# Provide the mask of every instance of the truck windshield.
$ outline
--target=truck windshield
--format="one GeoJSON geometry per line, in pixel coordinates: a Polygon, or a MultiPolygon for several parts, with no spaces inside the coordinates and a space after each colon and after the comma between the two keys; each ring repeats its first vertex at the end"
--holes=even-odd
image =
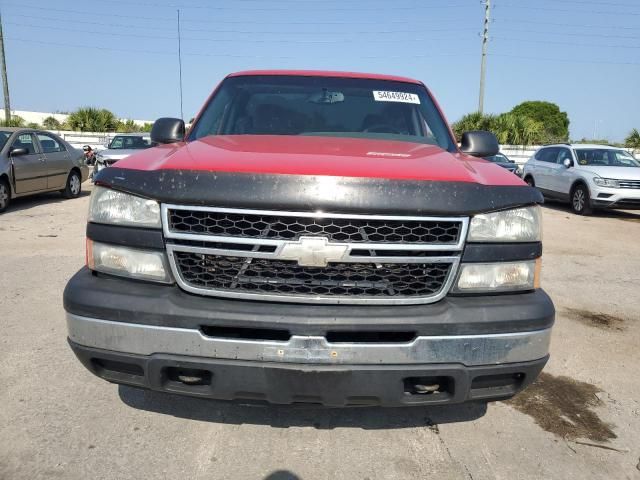
{"type": "Polygon", "coordinates": [[[190,132],[189,141],[212,135],[304,135],[377,139],[433,144],[451,152],[456,149],[445,122],[425,88],[417,84],[385,80],[308,76],[242,76],[226,78],[190,132]]]}

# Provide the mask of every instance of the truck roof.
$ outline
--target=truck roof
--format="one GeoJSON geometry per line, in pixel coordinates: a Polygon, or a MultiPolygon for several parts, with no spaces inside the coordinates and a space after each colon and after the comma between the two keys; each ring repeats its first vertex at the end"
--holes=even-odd
{"type": "Polygon", "coordinates": [[[248,70],[229,74],[228,77],[245,76],[263,76],[267,75],[280,76],[305,76],[328,77],[351,78],[373,79],[380,80],[395,81],[423,85],[420,81],[406,77],[390,75],[377,74],[353,72],[314,70],[248,70]]]}

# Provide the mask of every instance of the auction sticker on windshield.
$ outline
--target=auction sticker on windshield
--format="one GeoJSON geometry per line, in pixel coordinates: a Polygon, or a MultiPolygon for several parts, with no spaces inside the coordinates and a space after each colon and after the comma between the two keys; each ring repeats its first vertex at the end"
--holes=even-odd
{"type": "Polygon", "coordinates": [[[401,92],[385,91],[373,91],[374,101],[398,102],[407,103],[420,104],[420,100],[418,95],[410,93],[401,92]]]}

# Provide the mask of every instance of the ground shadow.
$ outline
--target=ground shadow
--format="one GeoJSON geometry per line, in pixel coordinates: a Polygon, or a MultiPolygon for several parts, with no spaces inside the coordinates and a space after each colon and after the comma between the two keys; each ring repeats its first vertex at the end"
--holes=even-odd
{"type": "Polygon", "coordinates": [[[318,429],[353,428],[369,430],[407,428],[440,424],[462,422],[478,419],[486,413],[487,407],[485,403],[471,403],[447,406],[391,408],[365,407],[329,408],[312,405],[297,405],[287,406],[259,404],[253,405],[194,398],[146,390],[120,385],[119,396],[126,405],[141,410],[193,420],[238,425],[244,424],[267,425],[278,428],[299,427],[312,427],[318,429]]]}
{"type": "Polygon", "coordinates": [[[266,480],[301,480],[299,476],[288,470],[276,470],[263,479],[266,480]]]}
{"type": "MultiPolygon", "coordinates": [[[[607,210],[597,209],[593,211],[592,216],[603,218],[616,218],[628,221],[640,222],[640,211],[636,212],[625,210],[607,210]]],[[[570,206],[566,203],[545,199],[543,207],[548,209],[566,213],[570,215],[575,215],[572,211],[570,206]]]]}
{"type": "MultiPolygon", "coordinates": [[[[65,201],[72,201],[74,200],[67,199],[59,192],[49,192],[37,194],[12,199],[6,213],[8,213],[26,210],[39,206],[49,204],[53,204],[65,201]]],[[[86,190],[86,186],[83,183],[83,189],[79,196],[81,198],[90,195],[90,191],[86,190]]]]}

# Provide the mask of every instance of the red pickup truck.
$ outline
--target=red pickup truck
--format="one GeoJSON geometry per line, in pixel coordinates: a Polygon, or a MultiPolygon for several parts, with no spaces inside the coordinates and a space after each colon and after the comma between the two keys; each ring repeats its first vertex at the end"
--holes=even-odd
{"type": "Polygon", "coordinates": [[[490,132],[465,132],[459,147],[433,96],[421,82],[406,78],[367,74],[311,71],[251,71],[228,75],[213,93],[187,133],[182,119],[159,118],[150,134],[158,146],[133,155],[100,172],[92,194],[87,230],[87,264],[69,281],[64,294],[70,347],[89,370],[107,381],[162,391],[217,399],[320,404],[332,406],[441,404],[501,399],[512,396],[534,380],[547,361],[550,335],[555,313],[552,302],[539,285],[541,254],[541,194],[504,169],[480,158],[498,153],[497,141],[490,132]]]}

